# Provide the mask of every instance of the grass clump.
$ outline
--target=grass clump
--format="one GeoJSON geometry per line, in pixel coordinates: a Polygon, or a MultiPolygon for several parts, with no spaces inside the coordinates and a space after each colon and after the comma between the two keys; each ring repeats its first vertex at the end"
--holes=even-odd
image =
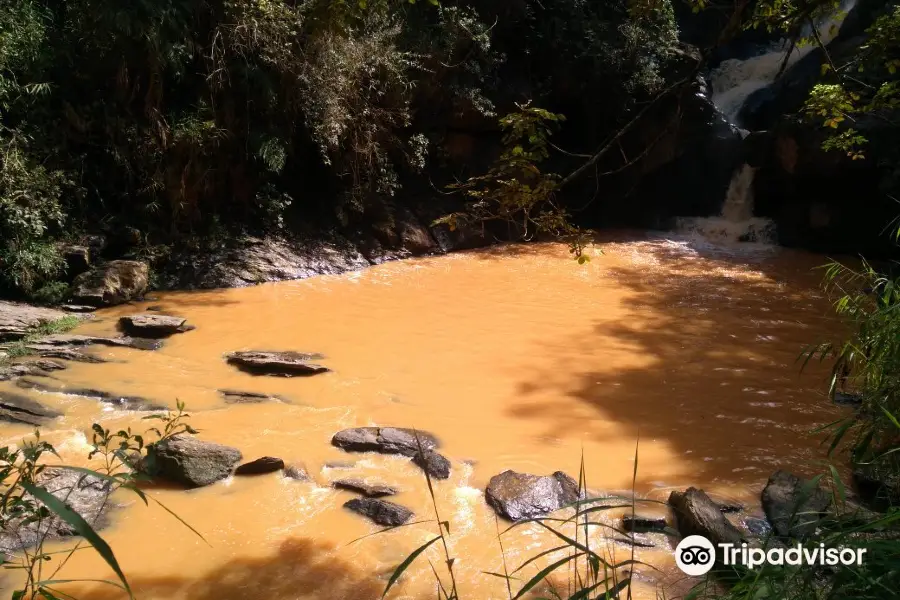
{"type": "Polygon", "coordinates": [[[35,354],[27,346],[44,336],[65,333],[77,327],[82,321],[79,317],[72,315],[68,315],[58,319],[45,322],[30,330],[27,335],[20,339],[6,344],[0,347],[0,365],[7,363],[14,359],[35,354]]]}

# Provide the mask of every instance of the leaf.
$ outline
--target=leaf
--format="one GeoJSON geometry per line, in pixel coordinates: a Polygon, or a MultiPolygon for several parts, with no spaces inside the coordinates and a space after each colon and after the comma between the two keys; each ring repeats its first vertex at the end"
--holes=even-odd
{"type": "Polygon", "coordinates": [[[23,480],[20,484],[27,492],[40,501],[56,515],[74,528],[76,532],[85,538],[116,574],[122,583],[130,598],[134,597],[126,578],[119,565],[110,547],[96,532],[90,524],[86,522],[82,516],[72,510],[59,499],[51,494],[45,489],[23,480]]]}
{"type": "Polygon", "coordinates": [[[387,594],[387,593],[405,571],[415,560],[422,553],[432,544],[441,539],[441,536],[436,536],[415,550],[396,568],[392,574],[382,595],[383,599],[387,594]]]}

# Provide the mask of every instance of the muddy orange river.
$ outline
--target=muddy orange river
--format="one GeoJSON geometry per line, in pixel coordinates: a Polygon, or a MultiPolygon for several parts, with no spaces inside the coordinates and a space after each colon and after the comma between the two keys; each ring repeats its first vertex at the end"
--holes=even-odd
{"type": "MultiPolygon", "coordinates": [[[[773,470],[783,467],[808,476],[822,471],[824,454],[817,428],[842,413],[825,398],[826,365],[811,364],[802,374],[796,359],[805,346],[841,332],[819,287],[821,256],[784,250],[760,254],[699,252],[686,242],[643,238],[597,243],[588,264],[577,265],[562,244],[515,246],[389,263],[360,272],[238,289],[161,294],[141,303],[101,311],[75,332],[113,335],[118,317],[158,305],[166,313],[186,317],[196,330],[169,338],[158,352],[93,347],[112,363],[75,364],[55,375],[66,385],[140,396],[172,406],[185,400],[201,438],[238,447],[247,460],[270,455],[305,465],[315,481],[300,483],[277,474],[234,478],[194,491],[152,487],[149,492],[204,535],[206,543],[161,509],[122,492],[105,534],[139,598],[207,600],[267,599],[365,600],[380,597],[392,568],[435,533],[435,524],[425,523],[354,541],[380,528],[341,507],[354,494],[329,487],[334,478],[359,477],[400,487],[396,501],[415,510],[417,521],[434,518],[423,473],[404,457],[345,453],[329,444],[338,429],[369,425],[414,427],[436,433],[454,467],[450,479],[434,483],[438,508],[451,525],[449,540],[462,599],[506,598],[505,583],[482,572],[503,570],[494,514],[482,493],[491,476],[507,469],[543,475],[562,469],[577,478],[582,455],[589,489],[664,500],[672,489],[693,485],[758,511],[760,490],[773,470]],[[240,349],[292,350],[323,353],[332,372],[305,378],[252,377],[226,364],[223,354],[240,349]],[[226,405],[216,390],[230,388],[281,395],[286,403],[226,405]]],[[[145,430],[144,414],[116,411],[85,398],[41,393],[38,399],[66,412],[43,436],[57,446],[64,462],[86,464],[90,423],[145,430]]],[[[668,542],[655,540],[656,548],[637,548],[634,572],[634,596],[650,598],[677,579],[668,542]]],[[[503,535],[509,568],[557,542],[533,524],[503,535]]],[[[390,595],[394,598],[434,598],[434,577],[425,561],[415,564],[390,595]]],[[[56,577],[110,579],[112,571],[90,551],[78,551],[56,577]]],[[[100,584],[77,584],[65,589],[80,598],[124,598],[121,590],[100,584]]],[[[26,427],[2,425],[2,443],[14,443],[31,433],[26,427]]],[[[621,559],[631,556],[630,546],[605,538],[605,553],[621,559]]],[[[436,544],[425,555],[440,569],[443,554],[436,544]]]]}

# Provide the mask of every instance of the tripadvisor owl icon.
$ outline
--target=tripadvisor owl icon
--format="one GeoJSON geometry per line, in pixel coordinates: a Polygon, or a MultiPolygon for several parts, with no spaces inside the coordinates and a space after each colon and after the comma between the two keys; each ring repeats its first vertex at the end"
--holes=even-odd
{"type": "Polygon", "coordinates": [[[677,566],[686,574],[690,576],[704,575],[712,569],[715,561],[715,549],[712,543],[707,538],[697,535],[692,535],[682,539],[675,549],[675,558],[677,566]]]}

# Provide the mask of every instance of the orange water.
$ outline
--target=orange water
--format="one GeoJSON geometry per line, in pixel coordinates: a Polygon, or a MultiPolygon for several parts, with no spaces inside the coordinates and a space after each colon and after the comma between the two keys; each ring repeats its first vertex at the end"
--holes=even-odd
{"type": "MultiPolygon", "coordinates": [[[[481,572],[503,570],[494,514],[484,501],[483,490],[491,476],[508,468],[543,475],[561,469],[577,477],[582,453],[590,489],[609,492],[632,490],[636,445],[640,450],[635,488],[641,497],[664,499],[670,490],[693,485],[757,508],[759,491],[770,473],[780,466],[805,475],[821,471],[821,438],[808,432],[840,414],[824,397],[825,367],[813,364],[801,376],[796,358],[804,346],[839,333],[812,268],[824,261],[818,256],[788,251],[759,256],[708,255],[669,241],[637,239],[597,243],[592,261],[579,267],[561,245],[516,246],[385,264],[361,272],[239,289],[164,294],[142,303],[105,310],[77,332],[112,334],[118,317],[158,305],[164,312],[185,317],[197,330],[170,338],[159,352],[94,347],[113,363],[72,365],[57,375],[63,384],[142,396],[174,407],[176,397],[186,402],[202,438],[238,447],[249,460],[266,454],[305,465],[316,481],[303,483],[272,475],[231,479],[200,490],[150,489],[151,494],[205,535],[207,545],[162,510],[125,495],[105,534],[140,599],[362,600],[380,597],[391,568],[436,532],[433,524],[417,525],[350,543],[378,528],[340,506],[354,494],[329,488],[332,478],[359,476],[401,487],[396,501],[413,509],[420,520],[434,517],[423,474],[404,457],[347,454],[329,445],[332,434],[345,427],[370,425],[414,427],[436,433],[454,467],[450,480],[435,483],[440,516],[451,523],[449,542],[462,599],[506,598],[504,583],[481,572]],[[239,349],[292,350],[323,353],[332,372],[308,378],[253,377],[225,364],[222,354],[239,349]],[[227,406],[215,391],[224,387],[284,395],[290,402],[227,406]],[[335,460],[355,463],[349,470],[324,467],[335,460]]],[[[64,408],[66,416],[43,432],[68,462],[85,462],[90,423],[147,428],[140,414],[104,410],[95,400],[29,392],[44,403],[64,408]]],[[[635,597],[652,597],[674,579],[670,546],[657,539],[655,549],[637,549],[637,557],[660,568],[636,567],[635,597]]],[[[510,569],[555,541],[532,524],[502,536],[510,569]]],[[[434,598],[436,583],[426,562],[414,565],[393,594],[398,598],[434,598]]],[[[90,552],[76,552],[57,577],[108,578],[111,571],[90,552]]],[[[109,586],[85,584],[67,590],[82,598],[120,598],[123,593],[109,586]]],[[[11,443],[28,434],[28,428],[2,425],[3,442],[11,443]]],[[[605,551],[621,560],[631,555],[628,546],[603,539],[605,551]]],[[[439,545],[425,553],[443,575],[439,545]]]]}

